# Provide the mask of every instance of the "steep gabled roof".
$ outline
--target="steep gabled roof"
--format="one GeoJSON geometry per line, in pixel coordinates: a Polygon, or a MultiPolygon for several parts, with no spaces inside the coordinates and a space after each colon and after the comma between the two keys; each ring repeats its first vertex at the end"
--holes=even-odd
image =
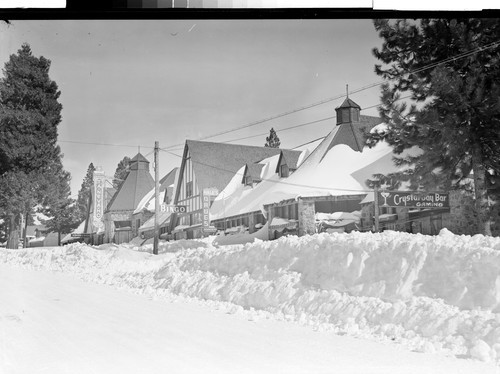
{"type": "Polygon", "coordinates": [[[289,169],[294,170],[296,170],[298,165],[298,161],[300,156],[302,152],[301,151],[291,150],[283,150],[280,154],[278,162],[276,167],[276,171],[277,173],[279,171],[279,167],[284,164],[288,165],[289,169]]]}
{"type": "Polygon", "coordinates": [[[244,174],[242,178],[242,183],[245,183],[245,179],[247,176],[251,177],[252,182],[257,182],[261,181],[261,172],[264,166],[264,164],[260,163],[255,163],[253,164],[247,164],[245,165],[244,174]]]}
{"type": "Polygon", "coordinates": [[[337,132],[331,138],[330,144],[326,149],[325,155],[334,145],[343,144],[350,146],[353,150],[361,152],[365,145],[366,141],[364,132],[369,132],[375,125],[382,123],[381,119],[377,117],[367,116],[361,115],[359,122],[346,123],[338,125],[333,131],[337,132]]]}
{"type": "Polygon", "coordinates": [[[159,182],[160,186],[160,191],[162,191],[173,184],[174,184],[176,173],[179,168],[177,167],[175,167],[166,175],[162,178],[161,178],[159,182]]]}
{"type": "Polygon", "coordinates": [[[264,164],[260,163],[253,163],[255,164],[251,164],[247,165],[247,171],[248,175],[250,175],[253,181],[260,181],[261,179],[261,173],[264,166],[264,164]]]}
{"type": "Polygon", "coordinates": [[[242,166],[254,164],[266,158],[279,154],[282,150],[277,148],[252,146],[210,142],[187,140],[186,143],[192,162],[199,189],[214,187],[222,191],[234,175],[242,166]]]}
{"type": "Polygon", "coordinates": [[[131,161],[131,168],[126,178],[112,198],[107,207],[106,212],[110,211],[135,210],[135,209],[143,197],[154,187],[154,181],[149,172],[149,161],[144,156],[139,153],[131,161]]]}

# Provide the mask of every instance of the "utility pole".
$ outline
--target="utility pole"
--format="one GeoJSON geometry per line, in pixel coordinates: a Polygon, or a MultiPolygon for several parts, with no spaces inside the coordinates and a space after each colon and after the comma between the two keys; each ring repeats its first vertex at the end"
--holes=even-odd
{"type": "Polygon", "coordinates": [[[378,186],[375,186],[374,189],[374,218],[375,228],[375,232],[379,233],[379,207],[378,190],[378,186]]]}
{"type": "Polygon", "coordinates": [[[159,208],[160,203],[159,194],[159,142],[155,140],[154,154],[154,158],[155,180],[155,207],[154,230],[154,237],[153,254],[158,255],[159,228],[158,223],[158,219],[160,207],[159,208]]]}

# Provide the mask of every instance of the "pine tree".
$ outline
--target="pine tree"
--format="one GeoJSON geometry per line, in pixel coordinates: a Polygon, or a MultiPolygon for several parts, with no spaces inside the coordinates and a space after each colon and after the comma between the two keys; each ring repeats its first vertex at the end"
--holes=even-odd
{"type": "Polygon", "coordinates": [[[91,196],[93,185],[93,174],[95,170],[93,163],[90,163],[78,194],[77,202],[79,222],[81,222],[87,218],[89,211],[91,200],[91,196]]]}
{"type": "Polygon", "coordinates": [[[270,134],[266,139],[265,147],[278,148],[279,148],[280,144],[280,141],[274,129],[272,128],[271,127],[270,134]]]}
{"type": "Polygon", "coordinates": [[[126,178],[129,172],[130,168],[130,166],[131,158],[125,156],[118,164],[115,172],[113,182],[112,181],[114,189],[118,189],[126,178]]]}
{"type": "Polygon", "coordinates": [[[56,145],[57,137],[57,127],[61,120],[62,105],[58,101],[60,94],[56,83],[49,78],[50,60],[43,57],[33,57],[29,44],[24,44],[16,54],[11,55],[3,70],[4,76],[0,81],[0,207],[8,229],[8,248],[17,248],[20,217],[29,217],[33,212],[34,207],[43,202],[49,182],[60,170],[60,148],[56,145]]]}
{"type": "Polygon", "coordinates": [[[373,24],[384,42],[380,49],[374,48],[373,53],[384,65],[375,65],[375,72],[387,80],[382,89],[380,115],[388,126],[386,131],[370,134],[368,142],[372,145],[383,139],[393,146],[396,154],[417,145],[423,152],[418,156],[396,158],[396,164],[410,166],[407,172],[399,173],[397,177],[410,182],[412,188],[436,189],[469,188],[474,191],[479,231],[491,236],[492,208],[500,195],[497,181],[500,168],[500,148],[498,144],[500,121],[500,50],[498,43],[500,36],[500,24],[495,19],[423,19],[418,22],[403,20],[376,20],[373,24]],[[473,184],[464,183],[473,172],[473,184]],[[410,101],[410,105],[403,101],[403,96],[410,101]]]}
{"type": "Polygon", "coordinates": [[[75,200],[70,198],[71,191],[70,190],[70,174],[63,170],[62,171],[62,165],[57,178],[53,179],[48,187],[46,197],[44,200],[44,204],[43,213],[50,218],[43,222],[48,230],[54,232],[58,232],[58,245],[61,245],[61,235],[69,233],[80,224],[79,210],[75,200]]]}

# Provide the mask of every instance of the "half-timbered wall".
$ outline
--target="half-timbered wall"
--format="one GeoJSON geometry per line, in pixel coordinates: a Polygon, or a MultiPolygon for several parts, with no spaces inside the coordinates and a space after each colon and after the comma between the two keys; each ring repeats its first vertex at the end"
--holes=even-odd
{"type": "Polygon", "coordinates": [[[181,225],[191,226],[192,225],[201,224],[202,212],[202,207],[201,194],[197,183],[195,173],[194,175],[192,160],[188,150],[187,158],[185,162],[185,166],[183,171],[181,187],[177,204],[187,206],[186,214],[180,216],[179,223],[181,225]]]}

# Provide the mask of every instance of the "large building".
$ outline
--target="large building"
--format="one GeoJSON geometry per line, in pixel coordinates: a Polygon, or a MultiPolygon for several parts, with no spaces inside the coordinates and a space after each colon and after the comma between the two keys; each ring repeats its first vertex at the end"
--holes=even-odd
{"type": "MultiPolygon", "coordinates": [[[[181,214],[174,214],[171,221],[170,230],[174,238],[197,238],[203,236],[209,219],[208,209],[217,195],[224,190],[235,174],[240,172],[239,179],[248,185],[257,182],[259,177],[259,162],[267,158],[282,155],[282,150],[277,148],[250,146],[187,140],[185,146],[173,203],[177,206],[183,206],[187,210],[181,214]]],[[[291,162],[290,167],[295,168],[296,151],[285,151],[282,161],[283,169],[286,162],[291,162]]],[[[260,216],[254,219],[259,221],[260,216]]]]}
{"type": "MultiPolygon", "coordinates": [[[[393,162],[393,149],[385,142],[380,142],[373,147],[366,146],[366,133],[384,126],[379,118],[360,115],[360,106],[348,98],[336,110],[337,118],[335,127],[311,153],[299,156],[297,170],[289,174],[280,171],[280,162],[284,154],[263,160],[260,166],[261,173],[259,182],[250,186],[236,173],[226,188],[217,196],[210,209],[211,219],[219,229],[219,223],[259,212],[263,215],[269,240],[285,234],[304,235],[324,231],[372,230],[374,221],[374,208],[373,191],[367,185],[366,181],[374,178],[375,174],[387,174],[401,171],[393,162]]],[[[432,208],[382,207],[380,211],[381,229],[388,228],[432,234],[436,233],[447,224],[450,228],[450,208],[432,208]]],[[[404,155],[416,155],[422,151],[415,147],[406,151],[404,155]]],[[[249,225],[242,219],[236,223],[243,229],[249,225]]]]}
{"type": "MultiPolygon", "coordinates": [[[[281,160],[286,157],[285,153],[267,160],[262,170],[264,171],[262,180],[250,188],[243,186],[225,190],[223,195],[218,196],[211,209],[212,219],[216,222],[229,219],[238,213],[261,212],[268,224],[269,238],[274,239],[285,233],[302,235],[317,232],[317,221],[320,217],[325,227],[332,213],[343,212],[345,217],[353,217],[345,213],[359,212],[361,208],[359,204],[367,193],[364,181],[354,178],[351,173],[381,157],[392,153],[390,147],[384,147],[368,152],[363,152],[365,142],[364,133],[382,122],[379,118],[360,115],[360,107],[350,99],[346,99],[337,110],[337,123],[333,130],[310,154],[303,152],[297,159],[297,169],[292,173],[281,172],[281,160]]],[[[343,223],[350,223],[353,228],[352,219],[343,223]]]]}

